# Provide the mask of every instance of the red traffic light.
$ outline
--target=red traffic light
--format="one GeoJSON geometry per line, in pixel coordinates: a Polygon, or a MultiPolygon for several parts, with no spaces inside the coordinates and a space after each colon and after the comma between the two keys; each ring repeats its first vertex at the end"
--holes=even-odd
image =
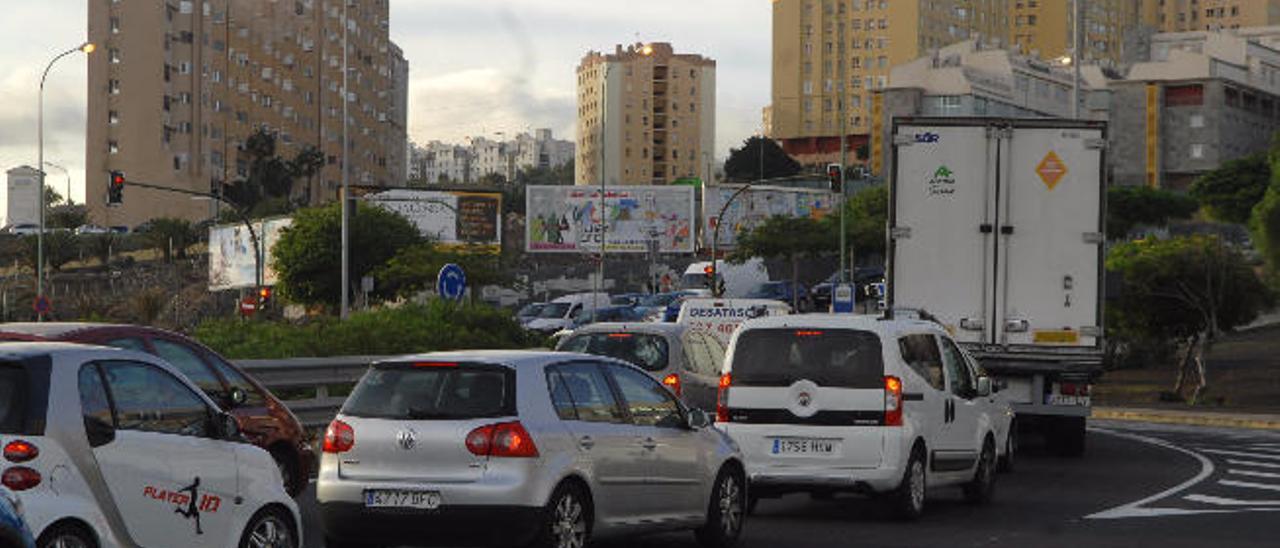
{"type": "Polygon", "coordinates": [[[272,293],[272,289],[269,287],[262,287],[259,291],[259,296],[261,301],[265,302],[271,299],[272,293]]]}
{"type": "Polygon", "coordinates": [[[828,164],[827,169],[827,174],[829,178],[831,191],[838,194],[842,192],[842,184],[843,180],[842,173],[842,166],[839,164],[828,164]]]}
{"type": "Polygon", "coordinates": [[[711,276],[715,274],[715,270],[714,266],[710,265],[709,265],[705,267],[704,268],[704,274],[708,276],[711,276]]]}
{"type": "Polygon", "coordinates": [[[118,173],[114,173],[112,177],[111,183],[114,185],[121,186],[125,184],[125,179],[123,175],[118,173]]]}

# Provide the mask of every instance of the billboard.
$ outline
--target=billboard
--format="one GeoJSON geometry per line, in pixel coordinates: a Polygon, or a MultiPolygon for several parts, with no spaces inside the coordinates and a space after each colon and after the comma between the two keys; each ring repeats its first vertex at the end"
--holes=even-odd
{"type": "MultiPolygon", "coordinates": [[[[661,253],[693,253],[696,219],[694,188],[686,186],[622,186],[606,188],[607,233],[602,235],[609,253],[648,253],[650,241],[656,239],[661,253]]],[[[530,252],[562,252],[566,253],[599,252],[601,247],[600,188],[585,186],[528,186],[527,191],[526,250],[530,252]]]]}
{"type": "MultiPolygon", "coordinates": [[[[209,290],[214,291],[255,287],[255,266],[253,240],[247,227],[242,223],[212,226],[209,231],[209,290]]],[[[263,256],[263,285],[275,285],[278,280],[278,274],[271,266],[271,252],[284,230],[292,224],[292,217],[254,220],[254,229],[260,239],[263,256]]]]}
{"type": "Polygon", "coordinates": [[[419,229],[422,234],[446,245],[480,245],[488,247],[495,253],[500,251],[501,242],[502,196],[497,193],[488,193],[397,189],[364,196],[368,202],[404,216],[419,229]]]}
{"type": "Polygon", "coordinates": [[[718,249],[729,249],[735,247],[738,233],[751,230],[773,216],[807,217],[819,220],[834,212],[835,195],[827,190],[757,186],[745,190],[732,201],[727,209],[723,207],[742,186],[704,186],[704,247],[711,247],[711,239],[715,234],[718,249]],[[718,217],[723,208],[724,212],[723,224],[718,217]],[[722,224],[717,235],[715,231],[716,224],[722,224]]]}

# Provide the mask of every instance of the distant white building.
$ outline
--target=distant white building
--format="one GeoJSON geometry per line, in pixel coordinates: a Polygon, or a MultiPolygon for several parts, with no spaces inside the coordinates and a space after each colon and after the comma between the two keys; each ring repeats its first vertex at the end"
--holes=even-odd
{"type": "Polygon", "coordinates": [[[39,189],[39,171],[29,166],[21,166],[7,171],[7,185],[6,190],[7,210],[4,225],[9,226],[21,224],[38,224],[38,204],[40,196],[39,189]]]}
{"type": "Polygon", "coordinates": [[[468,145],[456,145],[433,141],[424,146],[413,145],[411,153],[409,176],[410,180],[434,183],[475,183],[490,175],[498,175],[509,181],[515,180],[522,170],[536,168],[551,168],[563,166],[574,159],[575,147],[574,142],[554,139],[551,129],[537,129],[532,134],[522,133],[509,140],[501,141],[480,137],[471,138],[468,145]]]}

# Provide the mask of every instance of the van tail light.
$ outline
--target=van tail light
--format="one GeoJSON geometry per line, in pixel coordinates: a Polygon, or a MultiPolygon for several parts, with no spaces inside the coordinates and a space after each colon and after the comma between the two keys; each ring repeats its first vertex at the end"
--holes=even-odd
{"type": "Polygon", "coordinates": [[[514,458],[534,458],[539,456],[539,452],[531,436],[519,421],[482,426],[473,430],[465,437],[465,445],[473,455],[485,457],[514,458]]]}
{"type": "Polygon", "coordinates": [[[731,385],[731,374],[723,374],[720,378],[718,390],[717,400],[716,421],[723,423],[731,422],[730,417],[728,403],[728,392],[731,385]]]}
{"type": "Polygon", "coordinates": [[[41,474],[37,471],[31,468],[23,466],[17,466],[6,469],[0,476],[0,484],[15,492],[29,490],[39,485],[42,480],[41,474]]]}
{"type": "Polygon", "coordinates": [[[902,426],[903,410],[902,385],[900,378],[892,376],[885,376],[884,381],[884,426],[902,426]]]}
{"type": "Polygon", "coordinates": [[[663,378],[662,384],[670,388],[677,397],[681,396],[681,381],[678,374],[670,374],[663,378]]]}
{"type": "Polygon", "coordinates": [[[16,440],[10,442],[4,446],[3,453],[4,459],[13,463],[22,463],[31,461],[39,456],[39,451],[37,447],[29,442],[22,440],[16,440]]]}
{"type": "Polygon", "coordinates": [[[343,453],[349,451],[353,448],[355,440],[354,431],[351,426],[339,420],[333,420],[326,430],[323,443],[323,453],[343,453]]]}

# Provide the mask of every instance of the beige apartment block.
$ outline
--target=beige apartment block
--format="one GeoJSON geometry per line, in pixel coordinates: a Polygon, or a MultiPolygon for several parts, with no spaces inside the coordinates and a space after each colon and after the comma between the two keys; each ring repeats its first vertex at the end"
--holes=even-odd
{"type": "Polygon", "coordinates": [[[578,111],[575,180],[578,185],[600,184],[602,179],[610,185],[663,185],[685,178],[708,179],[714,159],[715,129],[715,61],[697,54],[677,54],[669,43],[617,45],[613,54],[589,52],[577,68],[578,111]]]}
{"type": "MultiPolygon", "coordinates": [[[[838,159],[840,134],[847,134],[846,147],[852,152],[866,143],[873,117],[873,93],[888,86],[891,69],[958,42],[972,41],[997,47],[1007,47],[1018,39],[1019,50],[1047,59],[1061,57],[1070,46],[1070,0],[773,0],[773,58],[772,103],[764,112],[766,133],[783,144],[784,149],[808,163],[819,163],[838,159]]],[[[1086,57],[1119,62],[1124,22],[1137,20],[1137,0],[1092,0],[1086,13],[1088,34],[1086,57]]]]}
{"type": "MultiPolygon", "coordinates": [[[[260,0],[148,1],[101,0],[89,2],[88,35],[99,51],[89,57],[86,197],[94,223],[134,226],[152,218],[168,216],[197,220],[209,218],[216,208],[211,202],[179,194],[125,186],[123,206],[106,206],[106,186],[109,171],[124,171],[127,180],[200,192],[218,190],[248,176],[248,161],[237,149],[258,127],[277,135],[277,154],[289,160],[311,145],[321,150],[326,162],[318,174],[295,185],[295,198],[314,204],[335,200],[342,178],[342,2],[338,0],[300,0],[274,3],[260,0]]],[[[348,16],[350,177],[353,185],[383,186],[403,183],[405,176],[407,62],[388,38],[388,0],[349,0],[348,16]]]]}
{"type": "Polygon", "coordinates": [[[1142,22],[1160,32],[1181,32],[1185,31],[1235,29],[1275,25],[1280,24],[1280,0],[1142,0],[1142,22]]]}

